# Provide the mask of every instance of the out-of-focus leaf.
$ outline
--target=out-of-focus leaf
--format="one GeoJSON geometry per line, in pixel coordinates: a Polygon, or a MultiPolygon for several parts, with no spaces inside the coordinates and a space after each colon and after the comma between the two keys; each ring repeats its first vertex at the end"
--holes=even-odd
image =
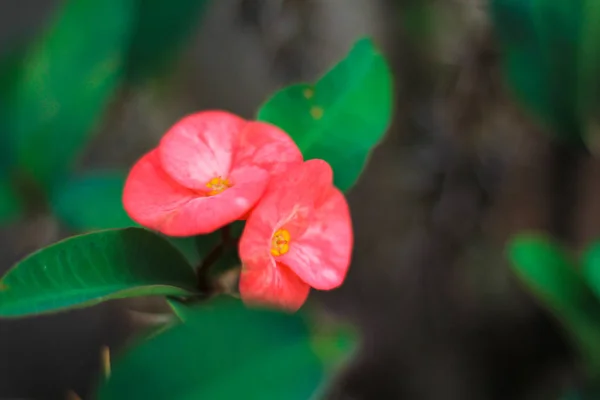
{"type": "Polygon", "coordinates": [[[588,369],[588,373],[593,376],[600,376],[600,303],[586,283],[575,262],[571,260],[561,247],[542,235],[530,234],[522,234],[514,238],[509,245],[508,254],[513,271],[529,291],[533,294],[540,304],[553,313],[571,335],[574,343],[579,349],[588,369]]]}
{"type": "Polygon", "coordinates": [[[579,60],[578,99],[577,103],[584,131],[584,139],[589,147],[596,153],[598,150],[598,145],[600,141],[600,119],[597,114],[600,109],[600,2],[593,0],[586,0],[583,13],[583,18],[581,30],[582,34],[578,62],[579,60]]]}
{"type": "Polygon", "coordinates": [[[581,388],[577,390],[573,390],[567,393],[561,400],[596,400],[600,398],[600,386],[597,382],[593,382],[587,387],[581,388]]]}
{"type": "Polygon", "coordinates": [[[9,180],[3,180],[0,174],[0,224],[3,224],[11,222],[19,218],[23,212],[20,200],[12,186],[9,180]]]}
{"type": "Polygon", "coordinates": [[[300,314],[290,315],[271,311],[246,309],[239,301],[218,299],[214,303],[186,310],[185,322],[166,331],[134,348],[115,360],[110,378],[101,385],[98,398],[116,400],[156,399],[185,400],[200,399],[223,400],[235,399],[254,400],[307,400],[317,392],[325,377],[324,364],[315,351],[307,322],[300,314]]]}
{"type": "Polygon", "coordinates": [[[340,365],[349,361],[351,355],[356,351],[358,339],[356,331],[350,327],[336,324],[319,324],[313,331],[313,347],[318,356],[324,363],[327,370],[334,372],[340,365]]]}
{"type": "Polygon", "coordinates": [[[302,151],[306,159],[319,158],[328,161],[333,168],[335,184],[342,190],[347,190],[355,183],[363,169],[371,150],[382,138],[390,122],[392,114],[392,98],[393,84],[390,69],[384,57],[376,48],[370,39],[360,39],[346,57],[315,84],[296,84],[283,89],[270,98],[260,109],[258,119],[278,126],[291,135],[302,151]]]}
{"type": "Polygon", "coordinates": [[[72,237],[36,252],[15,265],[0,281],[0,317],[14,317],[46,313],[72,308],[90,306],[106,300],[138,296],[159,295],[185,295],[195,292],[195,275],[181,254],[167,242],[156,234],[141,228],[128,228],[119,230],[108,230],[72,237]]]}
{"type": "Polygon", "coordinates": [[[523,0],[492,0],[490,9],[496,35],[502,51],[502,61],[505,75],[511,88],[522,105],[532,112],[538,121],[558,137],[574,142],[581,143],[581,127],[577,107],[578,58],[583,9],[583,0],[563,1],[523,0]]]}
{"type": "Polygon", "coordinates": [[[204,10],[208,7],[209,0],[174,0],[167,2],[163,0],[139,0],[135,30],[129,51],[127,63],[128,78],[135,82],[140,81],[162,71],[182,48],[188,38],[193,32],[194,27],[201,21],[204,10]]]}
{"type": "Polygon", "coordinates": [[[9,107],[9,97],[14,91],[15,84],[21,79],[20,77],[25,50],[24,46],[14,46],[7,51],[2,51],[0,62],[0,171],[2,175],[2,179],[6,179],[11,172],[16,162],[14,151],[12,151],[10,136],[10,126],[9,121],[12,116],[9,107]]]}
{"type": "Polygon", "coordinates": [[[571,391],[569,392],[560,399],[562,400],[584,400],[584,398],[580,392],[578,391],[571,391]]]}
{"type": "Polygon", "coordinates": [[[114,172],[100,173],[96,172],[90,174],[74,177],[54,189],[51,201],[51,205],[54,212],[60,219],[64,223],[71,228],[80,231],[88,231],[102,229],[131,227],[136,225],[129,217],[122,206],[122,191],[124,186],[125,178],[122,173],[114,172]]]}
{"type": "Polygon", "coordinates": [[[6,128],[14,147],[19,165],[24,169],[39,183],[47,188],[67,170],[90,136],[123,76],[125,55],[130,42],[137,0],[71,0],[65,2],[49,29],[26,51],[20,67],[15,75],[11,90],[3,95],[1,105],[6,108],[6,128]]]}
{"type": "Polygon", "coordinates": [[[600,242],[595,242],[588,247],[582,257],[582,273],[585,279],[598,298],[600,299],[600,242]]]}

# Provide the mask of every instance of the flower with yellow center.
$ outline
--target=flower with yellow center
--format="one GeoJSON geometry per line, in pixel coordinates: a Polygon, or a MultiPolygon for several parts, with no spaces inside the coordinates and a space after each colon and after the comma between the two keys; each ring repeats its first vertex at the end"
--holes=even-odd
{"type": "Polygon", "coordinates": [[[211,189],[208,193],[209,196],[213,196],[221,193],[232,186],[231,182],[227,179],[223,179],[223,178],[219,176],[214,178],[209,181],[206,185],[207,188],[211,189]]]}
{"type": "Polygon", "coordinates": [[[280,256],[287,253],[289,251],[290,235],[289,231],[284,229],[280,229],[275,232],[272,238],[271,243],[271,254],[274,256],[280,256]]]}

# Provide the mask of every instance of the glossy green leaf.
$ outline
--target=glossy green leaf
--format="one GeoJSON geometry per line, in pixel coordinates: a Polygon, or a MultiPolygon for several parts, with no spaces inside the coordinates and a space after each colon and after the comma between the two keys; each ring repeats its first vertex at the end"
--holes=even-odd
{"type": "Polygon", "coordinates": [[[316,353],[307,322],[300,314],[290,315],[270,311],[245,309],[239,301],[218,299],[208,305],[188,310],[184,323],[178,325],[141,344],[115,360],[111,376],[100,388],[98,398],[114,400],[159,399],[182,400],[202,399],[219,400],[239,399],[250,400],[308,400],[317,392],[325,377],[324,364],[316,353]]]}
{"type": "Polygon", "coordinates": [[[141,228],[128,228],[119,230],[108,230],[72,237],[35,252],[14,266],[0,281],[0,317],[13,317],[52,312],[71,308],[89,306],[107,300],[130,297],[154,295],[184,295],[195,292],[195,275],[181,254],[167,242],[156,234],[141,228]]]}
{"type": "Polygon", "coordinates": [[[136,225],[129,217],[122,206],[122,192],[124,185],[125,177],[122,173],[114,172],[100,173],[96,172],[90,174],[74,177],[54,189],[51,201],[51,207],[56,216],[67,226],[78,231],[88,231],[102,229],[131,227],[136,225]]]}
{"type": "Polygon", "coordinates": [[[15,82],[3,102],[7,108],[7,128],[14,146],[19,164],[39,183],[47,187],[66,172],[86,143],[123,77],[125,55],[130,42],[137,0],[71,0],[65,2],[49,29],[26,51],[21,67],[14,76],[15,82]]]}
{"type": "Polygon", "coordinates": [[[543,306],[553,313],[571,335],[575,344],[579,347],[582,356],[586,361],[589,375],[600,376],[600,303],[586,283],[576,263],[563,251],[561,247],[542,235],[523,235],[518,236],[511,241],[508,248],[508,254],[513,271],[525,286],[543,306]]]}
{"type": "Polygon", "coordinates": [[[329,162],[333,168],[335,184],[342,190],[347,190],[356,182],[365,165],[371,150],[377,145],[384,135],[391,121],[393,84],[390,69],[384,57],[376,48],[371,39],[361,39],[354,46],[346,58],[314,84],[297,84],[280,90],[262,106],[258,114],[258,119],[278,126],[291,135],[302,151],[306,159],[320,158],[329,162]]]}
{"type": "Polygon", "coordinates": [[[532,112],[539,122],[559,137],[575,142],[581,142],[581,125],[578,114],[577,99],[578,60],[583,9],[583,0],[563,1],[529,0],[492,0],[490,9],[497,39],[501,47],[503,68],[509,85],[522,105],[532,112]]]}
{"type": "Polygon", "coordinates": [[[167,2],[163,0],[140,0],[138,6],[138,10],[133,38],[128,52],[127,67],[128,78],[135,82],[139,82],[164,70],[183,47],[195,28],[202,20],[203,12],[211,1],[207,0],[172,0],[167,2]]]}

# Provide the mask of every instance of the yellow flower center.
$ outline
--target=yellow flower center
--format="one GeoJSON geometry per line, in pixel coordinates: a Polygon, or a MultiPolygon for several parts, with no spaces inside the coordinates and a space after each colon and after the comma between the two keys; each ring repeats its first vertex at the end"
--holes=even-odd
{"type": "Polygon", "coordinates": [[[205,186],[211,190],[208,193],[209,196],[213,196],[218,194],[231,187],[232,185],[230,181],[219,176],[212,179],[205,186]]]}
{"type": "Polygon", "coordinates": [[[280,229],[275,232],[272,238],[271,245],[271,254],[274,256],[279,256],[285,254],[289,251],[290,235],[288,231],[284,229],[280,229]]]}

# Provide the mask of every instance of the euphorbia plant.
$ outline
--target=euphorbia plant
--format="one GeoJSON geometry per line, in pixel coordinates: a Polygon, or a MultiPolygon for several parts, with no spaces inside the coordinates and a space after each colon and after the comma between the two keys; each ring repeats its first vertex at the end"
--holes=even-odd
{"type": "Polygon", "coordinates": [[[379,142],[389,124],[392,111],[392,83],[388,65],[369,39],[358,41],[348,56],[315,84],[297,84],[279,91],[259,110],[258,121],[249,121],[225,111],[201,111],[183,118],[168,130],[155,149],[140,158],[130,171],[123,192],[123,205],[133,221],[129,228],[98,231],[68,239],[30,255],[2,277],[0,293],[0,317],[18,317],[92,305],[105,300],[146,295],[166,296],[180,320],[147,338],[141,346],[119,358],[112,371],[102,382],[98,396],[103,399],[167,398],[172,399],[307,399],[314,394],[324,378],[325,366],[337,360],[343,336],[322,332],[305,312],[295,313],[306,301],[310,289],[329,290],[341,286],[349,268],[353,241],[353,234],[349,208],[342,190],[347,190],[356,182],[372,148],[379,142]],[[248,308],[222,299],[211,300],[217,293],[210,268],[216,268],[232,248],[236,254],[225,268],[239,266],[239,294],[248,308]],[[179,251],[193,239],[201,259],[185,258],[179,251]],[[224,241],[212,243],[220,231],[224,241]],[[241,235],[232,233],[241,226],[241,235]]]}
{"type": "Polygon", "coordinates": [[[270,304],[293,310],[298,309],[308,297],[309,288],[332,289],[341,284],[349,266],[353,238],[349,210],[344,196],[333,184],[332,170],[326,161],[317,159],[303,162],[301,152],[287,134],[271,124],[260,122],[249,122],[226,112],[203,112],[186,117],[169,130],[158,147],[141,158],[133,168],[125,185],[123,199],[126,210],[134,220],[147,227],[171,236],[185,236],[211,233],[237,220],[248,218],[248,224],[241,237],[240,250],[242,265],[240,292],[244,301],[270,304]]]}

